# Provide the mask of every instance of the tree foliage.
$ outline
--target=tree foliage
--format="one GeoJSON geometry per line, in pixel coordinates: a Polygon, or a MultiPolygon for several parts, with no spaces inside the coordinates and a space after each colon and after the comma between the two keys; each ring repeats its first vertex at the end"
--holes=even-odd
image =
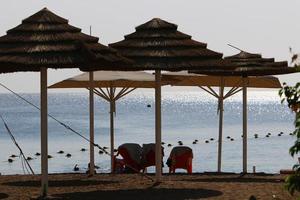
{"type": "MultiPolygon", "coordinates": [[[[296,138],[296,139],[292,147],[290,147],[289,151],[291,156],[293,157],[299,153],[300,151],[300,82],[293,86],[289,86],[285,83],[284,82],[283,87],[279,92],[279,94],[281,98],[282,103],[286,102],[291,111],[295,113],[295,119],[294,123],[295,127],[293,134],[296,138]]],[[[295,174],[291,175],[286,178],[286,182],[285,186],[288,191],[292,194],[296,191],[300,191],[300,165],[296,164],[293,168],[295,170],[295,174]]]]}

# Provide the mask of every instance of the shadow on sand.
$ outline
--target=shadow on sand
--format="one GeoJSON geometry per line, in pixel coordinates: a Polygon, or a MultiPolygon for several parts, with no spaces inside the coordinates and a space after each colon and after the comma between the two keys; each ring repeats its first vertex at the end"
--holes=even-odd
{"type": "Polygon", "coordinates": [[[219,196],[223,194],[222,192],[216,190],[196,189],[178,189],[156,188],[158,189],[152,188],[146,189],[140,189],[120,190],[100,191],[82,192],[66,193],[62,194],[54,195],[53,199],[71,199],[80,200],[84,199],[86,200],[103,199],[112,200],[121,198],[123,200],[138,200],[142,199],[145,200],[174,199],[178,200],[191,199],[199,199],[212,197],[219,196]]]}
{"type": "MultiPolygon", "coordinates": [[[[118,183],[118,181],[93,180],[82,180],[78,179],[76,180],[61,180],[49,181],[49,186],[52,187],[68,187],[83,186],[96,185],[111,184],[118,183]]],[[[11,182],[3,183],[3,185],[13,186],[32,187],[39,187],[41,186],[41,182],[38,180],[36,181],[23,181],[11,182]]]]}
{"type": "Polygon", "coordinates": [[[229,178],[208,178],[190,179],[183,179],[179,181],[197,182],[211,182],[209,183],[215,182],[220,183],[224,182],[224,183],[228,182],[241,183],[281,183],[285,181],[282,179],[274,179],[262,178],[258,178],[240,177],[235,178],[231,177],[227,177],[229,178]]]}
{"type": "Polygon", "coordinates": [[[10,196],[4,193],[0,193],[0,199],[5,199],[9,197],[10,196]]]}

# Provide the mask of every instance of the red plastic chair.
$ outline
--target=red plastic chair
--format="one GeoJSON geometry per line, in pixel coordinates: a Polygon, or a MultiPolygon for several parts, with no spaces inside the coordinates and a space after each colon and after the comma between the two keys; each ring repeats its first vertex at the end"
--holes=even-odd
{"type": "MultiPolygon", "coordinates": [[[[153,143],[149,143],[151,144],[145,144],[143,145],[142,158],[142,167],[144,172],[145,172],[147,167],[154,166],[155,166],[156,162],[155,157],[155,144],[153,143]]],[[[164,150],[163,146],[162,148],[161,146],[162,152],[162,161],[163,163],[164,150]]]]}
{"type": "Polygon", "coordinates": [[[174,147],[170,154],[170,156],[168,160],[170,161],[169,168],[169,173],[175,173],[175,170],[180,168],[181,169],[185,169],[190,175],[192,172],[192,165],[193,153],[191,148],[183,146],[178,146],[180,147],[174,147]]]}

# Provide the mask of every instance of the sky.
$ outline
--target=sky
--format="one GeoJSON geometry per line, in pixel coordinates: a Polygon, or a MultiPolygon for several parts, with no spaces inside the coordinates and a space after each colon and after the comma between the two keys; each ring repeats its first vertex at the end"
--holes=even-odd
{"type": "MultiPolygon", "coordinates": [[[[299,24],[300,14],[299,10],[300,6],[300,1],[292,0],[246,0],[228,0],[224,1],[220,0],[147,0],[111,0],[107,1],[97,0],[11,0],[1,0],[0,15],[0,36],[6,34],[6,31],[20,24],[23,19],[46,7],[57,14],[68,19],[70,24],[81,28],[83,32],[89,33],[89,27],[92,26],[92,35],[99,37],[99,42],[105,45],[122,40],[125,35],[134,32],[135,27],[153,18],[158,17],[178,25],[178,30],[187,34],[192,35],[193,39],[208,44],[208,48],[218,52],[222,52],[226,56],[235,54],[239,52],[226,44],[232,44],[246,51],[254,53],[260,53],[265,57],[274,57],[277,61],[286,60],[290,62],[291,55],[288,47],[292,47],[293,51],[300,52],[300,28],[299,24]]],[[[0,82],[6,85],[17,92],[39,92],[39,73],[28,73],[0,74],[0,82]]],[[[64,70],[49,70],[48,77],[48,85],[81,73],[78,69],[64,70]]],[[[299,80],[300,74],[279,76],[281,82],[286,82],[290,84],[294,84],[299,80]]],[[[6,92],[1,87],[0,92],[6,92]]]]}

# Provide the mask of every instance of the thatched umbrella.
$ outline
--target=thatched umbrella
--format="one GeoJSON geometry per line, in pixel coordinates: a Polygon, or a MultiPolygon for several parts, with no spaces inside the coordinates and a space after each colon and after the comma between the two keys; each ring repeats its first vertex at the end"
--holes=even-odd
{"type": "Polygon", "coordinates": [[[225,76],[241,76],[243,81],[241,85],[243,93],[243,173],[247,173],[247,92],[248,76],[256,76],[275,75],[292,73],[296,72],[295,67],[288,67],[287,61],[281,62],[275,62],[275,58],[263,58],[260,54],[256,54],[250,53],[243,51],[235,55],[226,57],[223,59],[230,62],[237,66],[233,69],[228,69],[206,70],[194,70],[189,72],[203,74],[225,76]]]}
{"type": "MultiPolygon", "coordinates": [[[[6,35],[0,37],[0,73],[16,72],[21,71],[40,71],[41,83],[41,150],[42,196],[46,196],[48,187],[47,135],[47,68],[66,68],[89,67],[91,64],[94,68],[101,66],[106,68],[122,64],[126,65],[129,61],[118,55],[116,51],[98,43],[98,38],[87,35],[81,32],[81,29],[69,25],[67,20],[53,13],[45,8],[29,17],[23,20],[21,24],[14,28],[7,31],[6,35]]],[[[93,98],[91,98],[90,109],[91,113],[90,120],[91,148],[93,140],[93,98]]],[[[93,167],[93,152],[91,149],[91,167],[93,167]]],[[[90,89],[90,97],[93,97],[93,88],[91,84],[90,89]]],[[[92,78],[93,73],[90,73],[92,78]]],[[[93,173],[94,170],[89,170],[93,173]]]]}
{"type": "MultiPolygon", "coordinates": [[[[239,76],[218,76],[197,74],[189,73],[186,71],[182,71],[180,72],[176,72],[164,73],[161,78],[171,78],[176,79],[181,81],[172,82],[171,84],[174,86],[197,86],[214,97],[218,99],[219,128],[218,147],[218,151],[217,172],[221,172],[222,162],[222,151],[223,129],[223,124],[224,100],[234,95],[242,90],[241,87],[243,82],[243,78],[239,76]],[[224,92],[225,86],[230,88],[227,93],[224,92]],[[212,87],[219,87],[219,92],[218,92],[212,87]]],[[[247,80],[247,87],[254,88],[281,88],[280,82],[278,78],[271,76],[249,76],[247,80]]]]}
{"type": "Polygon", "coordinates": [[[136,31],[128,35],[126,35],[124,40],[108,45],[118,50],[122,55],[135,61],[135,67],[144,70],[155,70],[156,83],[155,92],[155,119],[156,161],[156,180],[159,181],[162,173],[161,162],[161,88],[160,84],[161,78],[161,70],[172,71],[199,69],[210,69],[214,66],[216,69],[226,67],[225,62],[221,62],[222,54],[208,49],[206,44],[193,40],[190,36],[179,31],[177,31],[177,25],[165,21],[158,18],[155,18],[141,25],[136,27],[136,31]]]}

